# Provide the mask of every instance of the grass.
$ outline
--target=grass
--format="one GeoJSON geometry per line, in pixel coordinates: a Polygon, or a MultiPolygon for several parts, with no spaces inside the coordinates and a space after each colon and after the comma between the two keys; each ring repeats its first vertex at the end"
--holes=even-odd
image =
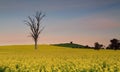
{"type": "Polygon", "coordinates": [[[34,46],[32,45],[15,45],[11,46],[0,46],[0,72],[120,72],[120,51],[108,50],[99,50],[99,51],[91,49],[80,49],[74,48],[76,49],[70,48],[60,47],[56,46],[44,45],[39,45],[39,46],[38,50],[34,50],[34,46]]]}
{"type": "Polygon", "coordinates": [[[73,43],[63,43],[59,44],[52,44],[55,46],[65,47],[74,48],[84,48],[85,46],[73,43]]]}

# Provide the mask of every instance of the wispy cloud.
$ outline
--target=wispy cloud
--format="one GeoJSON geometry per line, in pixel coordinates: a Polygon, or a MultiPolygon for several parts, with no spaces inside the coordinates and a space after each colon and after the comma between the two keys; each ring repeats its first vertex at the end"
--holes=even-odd
{"type": "Polygon", "coordinates": [[[33,0],[35,1],[29,0],[19,0],[21,1],[15,0],[9,0],[11,1],[7,0],[1,0],[0,3],[0,9],[5,10],[5,9],[10,10],[17,10],[15,9],[20,10],[27,10],[25,11],[29,10],[28,11],[30,10],[41,9],[49,11],[61,10],[76,9],[80,10],[81,9],[94,9],[102,7],[108,7],[112,5],[119,5],[120,3],[120,1],[118,0],[33,0]]]}

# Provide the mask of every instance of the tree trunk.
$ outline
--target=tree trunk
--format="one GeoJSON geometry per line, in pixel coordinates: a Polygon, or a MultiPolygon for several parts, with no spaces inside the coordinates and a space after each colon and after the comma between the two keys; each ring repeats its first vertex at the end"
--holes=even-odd
{"type": "Polygon", "coordinates": [[[37,40],[35,40],[35,49],[37,49],[37,40]]]}

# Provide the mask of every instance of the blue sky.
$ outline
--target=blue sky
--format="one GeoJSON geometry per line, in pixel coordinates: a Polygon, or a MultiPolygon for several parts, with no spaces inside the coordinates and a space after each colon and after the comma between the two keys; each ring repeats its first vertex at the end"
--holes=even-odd
{"type": "Polygon", "coordinates": [[[1,45],[6,44],[30,44],[34,43],[32,39],[29,36],[29,28],[25,25],[24,20],[26,20],[28,16],[34,16],[35,12],[37,11],[41,11],[45,13],[46,15],[42,23],[45,28],[41,35],[40,36],[39,43],[47,44],[54,43],[60,43],[73,41],[74,42],[80,44],[93,46],[95,41],[96,42],[102,43],[106,45],[109,44],[109,40],[113,38],[117,38],[120,39],[120,0],[0,0],[0,43],[1,45]]]}

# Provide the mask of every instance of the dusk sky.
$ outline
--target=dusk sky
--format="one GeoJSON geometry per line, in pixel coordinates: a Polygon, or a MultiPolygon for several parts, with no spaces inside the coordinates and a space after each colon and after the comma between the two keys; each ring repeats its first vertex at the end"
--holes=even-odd
{"type": "Polygon", "coordinates": [[[41,34],[40,33],[39,42],[41,44],[45,44],[64,43],[72,41],[75,43],[81,44],[84,45],[88,45],[93,46],[95,42],[98,42],[105,45],[108,45],[110,39],[115,38],[120,39],[120,0],[0,0],[0,45],[13,44],[33,44],[34,42],[30,36],[29,38],[29,33],[30,31],[28,26],[26,24],[25,26],[24,20],[27,20],[27,17],[30,16],[34,16],[36,11],[41,11],[45,13],[46,15],[43,20],[42,23],[43,26],[45,26],[45,28],[41,34]]]}

